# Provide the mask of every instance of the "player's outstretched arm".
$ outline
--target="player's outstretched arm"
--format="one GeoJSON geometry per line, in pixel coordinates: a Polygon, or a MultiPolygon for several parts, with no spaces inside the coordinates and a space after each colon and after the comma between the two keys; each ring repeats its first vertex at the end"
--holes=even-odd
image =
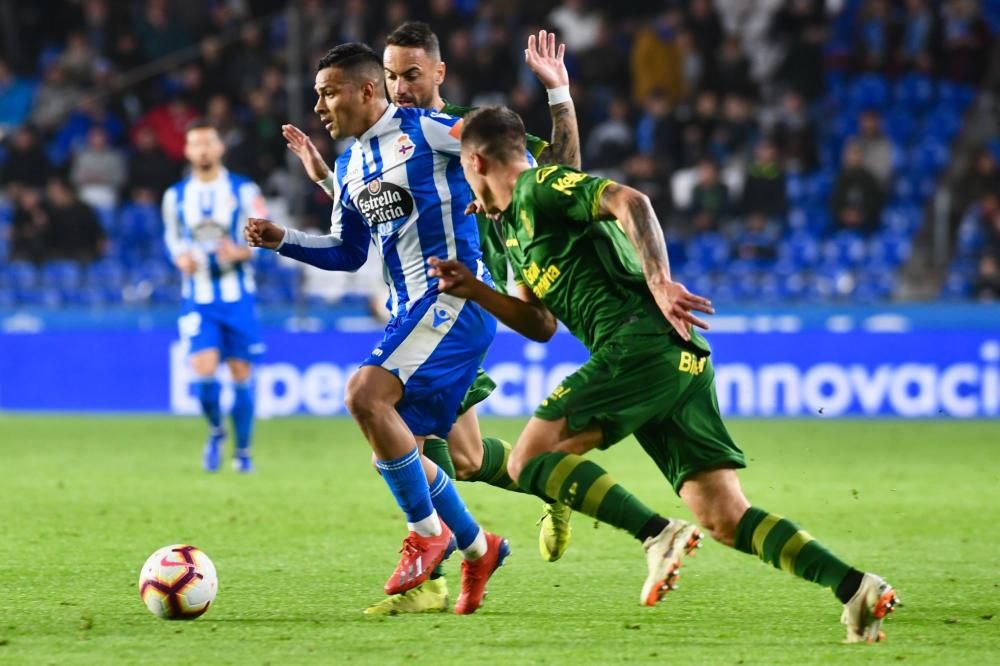
{"type": "Polygon", "coordinates": [[[684,340],[690,340],[689,326],[693,325],[707,330],[710,326],[691,312],[697,311],[713,314],[714,310],[709,299],[690,293],[682,284],[672,281],[665,242],[660,225],[648,197],[632,188],[612,183],[601,193],[599,218],[618,218],[639,255],[646,280],[659,308],[667,320],[684,340]]]}
{"type": "Polygon", "coordinates": [[[514,298],[496,291],[475,277],[466,265],[456,260],[443,260],[433,257],[428,260],[431,267],[428,271],[429,276],[439,278],[439,290],[477,303],[509,327],[528,338],[541,342],[547,342],[557,331],[557,321],[552,313],[523,285],[518,286],[519,298],[514,298]]]}
{"type": "Polygon", "coordinates": [[[249,246],[275,250],[284,256],[312,265],[325,270],[357,271],[366,262],[369,240],[365,228],[358,229],[355,224],[345,224],[339,235],[332,234],[323,236],[309,234],[296,230],[287,229],[263,218],[249,218],[244,228],[244,236],[249,246]]]}
{"type": "Polygon", "coordinates": [[[330,169],[323,159],[318,149],[308,136],[298,128],[290,124],[282,125],[282,133],[287,143],[287,148],[300,159],[309,178],[318,183],[325,180],[330,175],[330,169]]]}
{"type": "Polygon", "coordinates": [[[581,168],[580,138],[574,103],[569,94],[569,75],[564,63],[565,43],[557,44],[555,34],[542,29],[537,36],[530,34],[525,52],[525,61],[548,91],[550,111],[552,118],[552,137],[550,145],[539,155],[538,162],[543,163],[563,164],[577,169],[581,168]]]}

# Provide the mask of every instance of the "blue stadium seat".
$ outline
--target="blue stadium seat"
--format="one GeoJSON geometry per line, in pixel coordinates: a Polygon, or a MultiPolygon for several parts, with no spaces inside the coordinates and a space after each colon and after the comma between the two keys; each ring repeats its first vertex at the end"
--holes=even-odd
{"type": "Polygon", "coordinates": [[[694,236],[687,244],[686,251],[688,262],[697,270],[701,272],[710,272],[723,266],[730,256],[731,251],[728,241],[719,233],[705,233],[694,236]]]}
{"type": "Polygon", "coordinates": [[[918,111],[925,109],[932,104],[935,98],[935,91],[933,81],[928,77],[918,74],[909,74],[897,81],[893,88],[893,97],[896,104],[918,111]]]}
{"type": "Polygon", "coordinates": [[[10,263],[6,268],[5,272],[11,283],[15,289],[26,289],[34,287],[38,281],[38,274],[34,265],[29,262],[21,261],[16,261],[10,263]]]}
{"type": "Polygon", "coordinates": [[[939,139],[930,136],[913,147],[909,154],[909,163],[911,168],[922,174],[931,175],[937,174],[946,164],[949,158],[949,147],[939,139]]]}
{"type": "Polygon", "coordinates": [[[938,83],[937,92],[939,103],[954,112],[962,113],[976,97],[976,92],[974,88],[948,80],[943,80],[938,83]]]}
{"type": "Polygon", "coordinates": [[[86,271],[86,282],[90,287],[99,288],[114,288],[119,289],[126,284],[126,272],[120,263],[110,259],[106,259],[91,264],[86,271]]]}
{"type": "Polygon", "coordinates": [[[972,294],[972,285],[966,274],[960,271],[952,270],[947,276],[942,286],[940,297],[947,300],[963,300],[969,298],[972,294]]]}
{"type": "Polygon", "coordinates": [[[798,269],[811,267],[819,261],[820,253],[820,247],[815,237],[807,232],[795,232],[778,246],[779,264],[785,263],[798,269]]]}
{"type": "Polygon", "coordinates": [[[825,264],[847,267],[859,266],[867,258],[866,244],[864,239],[860,234],[850,231],[841,231],[822,244],[822,256],[825,264]]]}
{"type": "Polygon", "coordinates": [[[912,110],[899,106],[893,106],[886,114],[883,120],[883,128],[885,133],[893,142],[896,146],[902,148],[908,146],[913,140],[917,127],[917,121],[912,110]]]}
{"type": "Polygon", "coordinates": [[[43,286],[55,288],[61,290],[67,290],[72,289],[82,283],[82,271],[80,265],[73,261],[62,260],[58,261],[53,261],[43,265],[41,276],[41,282],[43,286]]]}
{"type": "Polygon", "coordinates": [[[939,106],[927,114],[923,121],[922,136],[932,138],[943,144],[947,144],[952,141],[962,126],[962,118],[961,113],[951,108],[939,106]]]}
{"type": "Polygon", "coordinates": [[[985,239],[982,224],[978,215],[973,212],[964,217],[958,229],[956,241],[958,257],[963,258],[977,255],[981,252],[985,239]]]}
{"type": "Polygon", "coordinates": [[[878,74],[867,74],[857,78],[850,84],[848,92],[848,99],[853,107],[857,109],[880,109],[885,107],[890,100],[889,87],[885,78],[878,74]]]}

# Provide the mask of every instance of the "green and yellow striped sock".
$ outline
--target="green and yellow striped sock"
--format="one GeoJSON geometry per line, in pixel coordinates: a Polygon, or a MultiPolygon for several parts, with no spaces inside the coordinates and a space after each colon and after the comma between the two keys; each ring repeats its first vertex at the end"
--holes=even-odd
{"type": "Polygon", "coordinates": [[[451,480],[456,480],[456,471],[449,450],[447,442],[440,439],[426,439],[423,446],[423,454],[441,468],[451,480]]]}
{"type": "Polygon", "coordinates": [[[755,555],[765,562],[803,579],[814,582],[837,591],[838,587],[853,570],[808,533],[789,520],[756,507],[750,507],[738,523],[734,547],[739,551],[755,555]]]}
{"type": "Polygon", "coordinates": [[[507,473],[507,465],[512,447],[508,442],[500,439],[487,437],[482,439],[483,447],[483,460],[480,469],[467,481],[482,482],[503,489],[516,492],[529,492],[521,489],[518,485],[507,473]]]}
{"type": "Polygon", "coordinates": [[[552,452],[548,452],[531,459],[524,468],[519,479],[520,485],[545,500],[563,502],[575,510],[628,532],[637,539],[645,527],[657,514],[620,485],[599,465],[578,455],[552,452]]]}

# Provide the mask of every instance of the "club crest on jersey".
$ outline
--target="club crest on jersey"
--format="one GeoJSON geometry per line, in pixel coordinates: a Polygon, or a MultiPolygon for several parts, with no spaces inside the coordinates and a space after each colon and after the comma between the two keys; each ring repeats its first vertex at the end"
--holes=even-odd
{"type": "Polygon", "coordinates": [[[388,223],[407,219],[414,210],[414,201],[411,194],[403,188],[393,183],[376,179],[369,182],[363,190],[357,195],[357,206],[359,210],[371,226],[378,226],[388,223]]]}
{"type": "Polygon", "coordinates": [[[402,134],[396,141],[396,150],[404,160],[410,157],[415,147],[407,134],[402,134]]]}

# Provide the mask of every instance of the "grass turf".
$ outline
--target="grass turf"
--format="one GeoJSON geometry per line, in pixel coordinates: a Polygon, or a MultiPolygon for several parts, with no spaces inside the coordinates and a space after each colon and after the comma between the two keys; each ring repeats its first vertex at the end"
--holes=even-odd
{"type": "MultiPolygon", "coordinates": [[[[243,478],[228,470],[211,477],[198,469],[203,426],[195,419],[0,416],[0,663],[400,663],[637,663],[786,664],[819,663],[988,663],[1000,659],[1000,564],[1000,467],[995,463],[1000,424],[983,421],[734,421],[730,426],[751,461],[742,478],[753,503],[794,519],[847,561],[887,576],[906,604],[886,626],[889,641],[875,646],[843,645],[838,605],[831,593],[710,542],[684,568],[680,589],[653,610],[637,604],[646,569],[639,545],[627,535],[575,515],[573,544],[562,562],[545,564],[537,553],[538,500],[480,485],[459,485],[483,525],[510,537],[514,555],[494,578],[486,604],[475,616],[431,615],[368,619],[360,610],[382,596],[381,587],[396,561],[403,525],[389,493],[368,465],[367,448],[350,421],[307,419],[265,421],[258,426],[258,473],[243,478]],[[153,549],[175,542],[192,542],[213,557],[221,580],[215,607],[193,623],[159,621],[145,610],[136,591],[137,570],[153,549]]],[[[689,515],[636,444],[625,442],[594,457],[635,494],[667,515],[689,515]]],[[[486,420],[483,432],[514,440],[522,422],[486,420]]],[[[458,590],[458,558],[447,565],[453,600],[458,590]]]]}

